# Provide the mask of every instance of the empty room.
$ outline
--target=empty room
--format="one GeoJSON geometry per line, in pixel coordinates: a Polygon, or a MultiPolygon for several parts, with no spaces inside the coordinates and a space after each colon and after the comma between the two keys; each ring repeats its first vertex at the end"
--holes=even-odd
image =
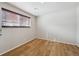
{"type": "Polygon", "coordinates": [[[0,55],[3,56],[79,56],[79,2],[0,2],[0,55]]]}

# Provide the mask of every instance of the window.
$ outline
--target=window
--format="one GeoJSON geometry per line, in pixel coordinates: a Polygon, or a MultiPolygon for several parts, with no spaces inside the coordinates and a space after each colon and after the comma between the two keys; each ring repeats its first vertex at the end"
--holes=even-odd
{"type": "Polygon", "coordinates": [[[31,21],[30,17],[17,13],[6,9],[2,8],[2,27],[30,27],[31,25],[31,21]]]}

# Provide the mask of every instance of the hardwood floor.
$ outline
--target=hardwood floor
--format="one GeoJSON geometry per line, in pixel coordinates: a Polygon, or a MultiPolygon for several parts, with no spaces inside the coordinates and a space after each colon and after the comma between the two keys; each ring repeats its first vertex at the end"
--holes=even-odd
{"type": "Polygon", "coordinates": [[[66,44],[55,42],[45,40],[39,39],[35,39],[31,41],[13,50],[2,55],[5,56],[79,56],[79,47],[72,45],[66,44]]]}

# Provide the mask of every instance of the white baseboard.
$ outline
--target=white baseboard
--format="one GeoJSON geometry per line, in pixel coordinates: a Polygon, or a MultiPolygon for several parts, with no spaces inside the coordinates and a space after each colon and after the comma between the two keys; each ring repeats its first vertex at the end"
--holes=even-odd
{"type": "Polygon", "coordinates": [[[79,47],[79,45],[76,46],[79,47]]]}
{"type": "MultiPolygon", "coordinates": [[[[51,39],[39,38],[37,39],[41,39],[46,40],[57,42],[66,44],[75,45],[77,46],[77,44],[68,42],[61,41],[55,40],[56,38],[52,40],[51,39]]],[[[78,44],[78,46],[79,46],[79,45],[78,44]]]]}
{"type": "Polygon", "coordinates": [[[24,44],[25,44],[30,41],[35,39],[31,39],[18,45],[8,50],[1,53],[0,54],[1,55],[2,55],[10,51],[19,47],[24,44]]]}
{"type": "Polygon", "coordinates": [[[78,48],[79,46],[79,44],[75,44],[77,45],[78,48]]]}
{"type": "Polygon", "coordinates": [[[76,45],[75,43],[66,42],[60,41],[54,41],[57,42],[64,43],[65,44],[76,45]]]}
{"type": "MultiPolygon", "coordinates": [[[[15,49],[20,46],[30,41],[35,39],[36,38],[32,39],[22,43],[23,44],[20,44],[6,51],[5,51],[2,53],[0,55],[2,55],[14,49],[15,49]]],[[[51,41],[58,42],[66,44],[75,45],[79,47],[79,44],[76,44],[64,42],[55,40],[46,39],[42,38],[37,38],[40,39],[47,40],[51,41]]]]}

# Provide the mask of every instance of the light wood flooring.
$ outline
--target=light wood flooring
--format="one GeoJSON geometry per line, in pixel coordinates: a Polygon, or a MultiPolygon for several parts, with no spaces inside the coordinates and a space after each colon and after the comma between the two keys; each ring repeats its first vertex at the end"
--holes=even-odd
{"type": "Polygon", "coordinates": [[[79,56],[79,47],[72,45],[66,44],[55,42],[50,41],[46,40],[39,39],[35,39],[31,41],[13,50],[11,50],[11,51],[4,54],[2,55],[5,56],[79,56]]]}

